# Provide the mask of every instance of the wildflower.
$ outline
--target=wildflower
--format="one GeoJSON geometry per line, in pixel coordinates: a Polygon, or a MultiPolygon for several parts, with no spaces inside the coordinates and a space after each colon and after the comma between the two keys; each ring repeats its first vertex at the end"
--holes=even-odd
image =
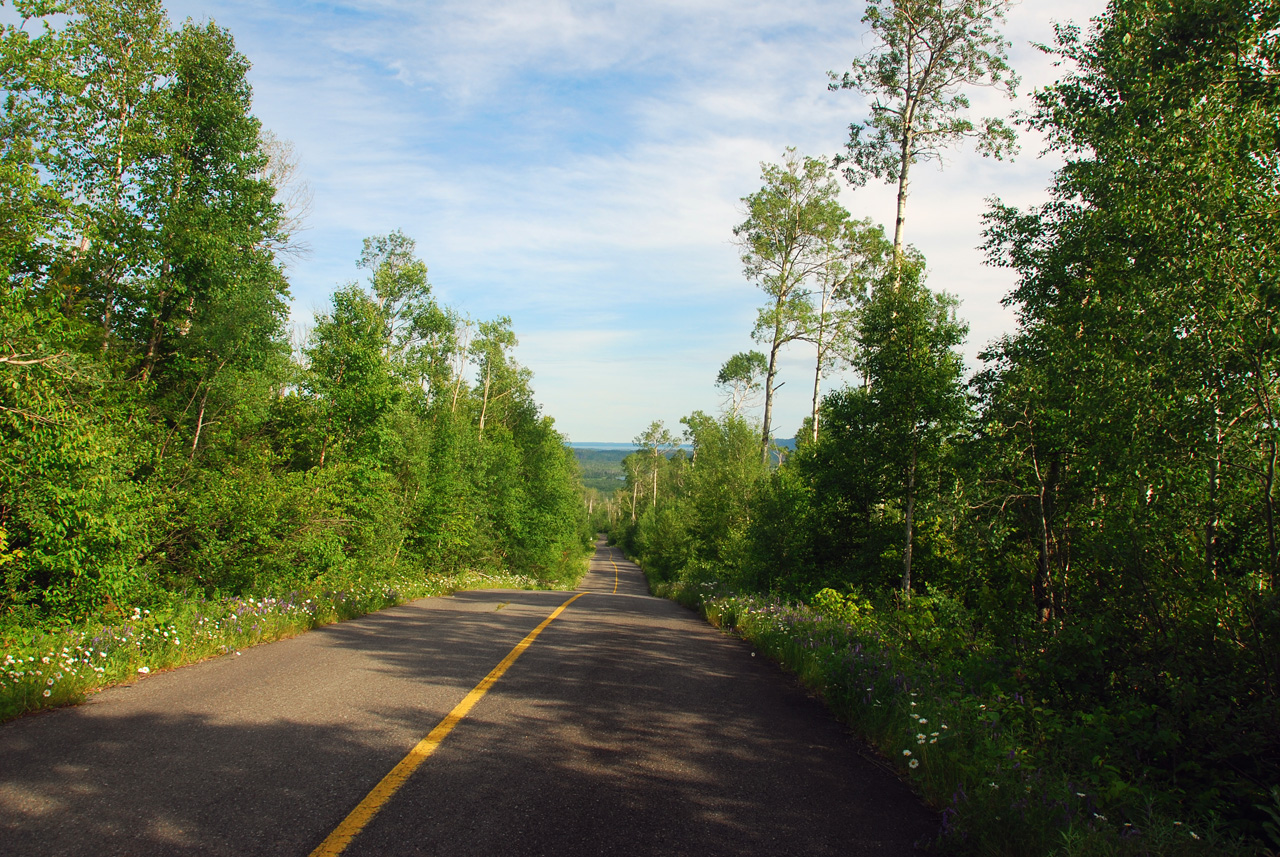
{"type": "Polygon", "coordinates": [[[1200,838],[1197,834],[1192,831],[1189,831],[1191,838],[1195,840],[1199,840],[1200,838]]]}
{"type": "MultiPolygon", "coordinates": [[[[1077,796],[1082,798],[1086,796],[1086,794],[1081,792],[1076,792],[1077,796]]],[[[1179,822],[1175,822],[1176,825],[1179,822]]]]}
{"type": "Polygon", "coordinates": [[[47,681],[47,685],[51,686],[55,683],[53,678],[49,678],[47,681]]]}
{"type": "Polygon", "coordinates": [[[43,692],[43,696],[47,698],[51,695],[51,691],[47,689],[43,692]]]}
{"type": "Polygon", "coordinates": [[[138,668],[137,672],[144,675],[149,674],[150,671],[148,666],[143,666],[138,668]]]}
{"type": "Polygon", "coordinates": [[[919,760],[915,759],[911,759],[909,763],[909,767],[913,769],[919,767],[919,760]]]}
{"type": "Polygon", "coordinates": [[[911,756],[912,752],[908,749],[904,749],[902,752],[904,756],[911,756]]]}
{"type": "Polygon", "coordinates": [[[41,662],[45,664],[51,663],[50,662],[50,658],[47,656],[45,656],[41,658],[41,662]]]}
{"type": "Polygon", "coordinates": [[[1102,821],[1106,821],[1106,816],[1096,812],[1093,814],[1094,818],[1098,819],[1102,821]]]}
{"type": "Polygon", "coordinates": [[[920,718],[918,722],[922,725],[928,724],[928,720],[925,718],[920,718]]]}
{"type": "Polygon", "coordinates": [[[937,742],[937,738],[935,737],[936,738],[931,738],[929,741],[930,744],[936,744],[937,742]]]}

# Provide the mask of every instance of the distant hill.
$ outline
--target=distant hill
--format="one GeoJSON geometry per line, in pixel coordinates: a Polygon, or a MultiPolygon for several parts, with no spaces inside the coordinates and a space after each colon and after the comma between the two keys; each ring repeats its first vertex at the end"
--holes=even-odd
{"type": "MultiPolygon", "coordinates": [[[[637,448],[634,443],[604,442],[579,442],[569,441],[566,445],[575,450],[623,451],[628,454],[637,448]]],[[[774,442],[778,447],[794,450],[796,446],[795,438],[775,438],[774,442]]],[[[681,444],[676,448],[692,449],[692,444],[681,444]]]]}
{"type": "Polygon", "coordinates": [[[581,468],[583,486],[590,488],[594,488],[603,494],[610,495],[625,482],[625,476],[621,461],[635,450],[634,444],[608,444],[603,447],[570,444],[581,468]]]}
{"type": "MultiPolygon", "coordinates": [[[[591,442],[571,442],[566,445],[572,448],[580,466],[583,485],[589,488],[594,488],[603,494],[610,495],[626,481],[622,461],[638,447],[631,443],[591,442]]],[[[795,449],[795,438],[774,439],[777,446],[791,450],[795,449]]],[[[682,444],[679,448],[692,449],[690,444],[682,444]]]]}

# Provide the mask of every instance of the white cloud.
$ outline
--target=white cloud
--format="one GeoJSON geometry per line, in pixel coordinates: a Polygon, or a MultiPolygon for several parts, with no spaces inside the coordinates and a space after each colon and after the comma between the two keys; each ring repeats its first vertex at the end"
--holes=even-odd
{"type": "MultiPolygon", "coordinates": [[[[299,316],[355,274],[360,237],[401,228],[416,239],[441,297],[476,316],[511,315],[522,343],[518,356],[535,371],[535,390],[561,428],[580,440],[627,440],[655,417],[673,425],[693,408],[716,409],[712,379],[724,358],[747,347],[758,293],[742,279],[730,230],[742,217],[737,201],[759,186],[759,161],[776,160],[788,144],[806,153],[832,155],[842,146],[860,103],[852,93],[827,93],[825,72],[842,69],[866,47],[857,6],[831,0],[666,0],[638,3],[555,0],[363,0],[341,3],[170,0],[173,17],[213,18],[229,28],[252,63],[257,112],[276,133],[294,142],[316,198],[309,239],[315,252],[292,269],[299,316]]],[[[933,285],[959,294],[972,328],[970,356],[1011,323],[999,302],[1013,280],[982,265],[979,219],[989,194],[1023,205],[1041,199],[1054,163],[1037,161],[1033,144],[1015,164],[996,164],[957,150],[942,174],[926,166],[916,175],[907,233],[930,259],[933,285]]],[[[1026,47],[1027,40],[1052,40],[1051,18],[1083,20],[1103,7],[1102,0],[1064,0],[1053,5],[1027,1],[1011,10],[1006,31],[1014,42],[1013,63],[1028,85],[1044,85],[1056,74],[1050,59],[1026,47]]],[[[789,433],[808,410],[810,383],[804,351],[788,356],[778,427],[789,433]]],[[[890,220],[893,189],[875,185],[844,196],[854,215],[890,220]]],[[[976,111],[1006,111],[1009,103],[978,92],[976,111]]]]}

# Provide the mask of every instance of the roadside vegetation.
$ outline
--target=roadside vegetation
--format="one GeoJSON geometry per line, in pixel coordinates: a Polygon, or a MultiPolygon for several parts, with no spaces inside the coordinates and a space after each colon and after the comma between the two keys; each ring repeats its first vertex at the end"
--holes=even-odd
{"type": "Polygon", "coordinates": [[[754,334],[766,351],[729,357],[717,380],[724,408],[681,419],[687,450],[672,451],[666,426],[650,426],[625,464],[627,485],[595,510],[598,523],[645,568],[654,590],[694,606],[789,666],[865,736],[942,813],[944,848],[966,854],[1268,855],[1280,851],[1280,534],[1275,509],[1280,361],[1276,203],[1280,195],[1280,87],[1275,75],[1280,5],[1114,1],[1088,31],[1062,25],[1052,50],[1064,72],[1020,122],[1041,131],[1064,160],[1044,205],[1023,211],[993,200],[983,223],[990,262],[1016,271],[1014,332],[986,347],[982,366],[970,375],[959,353],[967,332],[944,280],[908,242],[907,168],[965,137],[1002,156],[1012,142],[1008,127],[966,118],[965,86],[1011,84],[997,27],[1007,2],[871,1],[866,19],[881,42],[832,85],[862,92],[874,110],[854,126],[839,164],[790,151],[762,171],[762,189],[743,200],[746,220],[736,229],[746,277],[766,295],[754,334]],[[789,456],[770,443],[769,404],[778,347],[818,346],[813,377],[843,366],[850,381],[819,400],[789,456]],[[836,183],[842,169],[854,184],[876,178],[900,184],[893,238],[840,208],[836,183]],[[941,90],[910,76],[928,67],[953,70],[941,90]]]}
{"type": "MultiPolygon", "coordinates": [[[[331,623],[357,617],[418,598],[448,595],[463,589],[513,588],[530,589],[549,587],[548,582],[502,571],[491,574],[466,570],[455,575],[406,575],[401,578],[350,582],[347,590],[293,591],[280,596],[236,596],[207,599],[177,593],[165,603],[152,602],[152,607],[136,607],[118,617],[102,617],[57,628],[9,629],[0,663],[0,721],[45,708],[81,702],[87,694],[108,686],[136,680],[159,671],[225,655],[238,655],[242,648],[282,639],[331,623]]],[[[573,586],[573,579],[554,583],[555,588],[573,586]]]]}
{"type": "Polygon", "coordinates": [[[517,341],[509,318],[475,321],[436,301],[412,239],[397,231],[351,248],[365,280],[341,286],[301,340],[289,340],[287,267],[308,195],[295,181],[289,147],[270,135],[252,115],[247,62],[228,32],[211,23],[171,26],[159,2],[73,2],[13,4],[24,22],[0,30],[0,79],[4,92],[0,156],[0,664],[0,717],[64,702],[104,683],[223,652],[403,600],[477,584],[564,585],[583,573],[590,539],[576,464],[560,433],[534,402],[530,373],[513,359],[517,341]]]}

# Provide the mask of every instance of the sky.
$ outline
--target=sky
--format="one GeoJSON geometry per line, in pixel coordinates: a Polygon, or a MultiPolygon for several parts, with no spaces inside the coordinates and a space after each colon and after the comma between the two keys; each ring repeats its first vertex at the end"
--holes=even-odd
{"type": "MultiPolygon", "coordinates": [[[[760,162],[778,162],[789,145],[812,157],[837,155],[865,108],[861,95],[827,91],[827,71],[842,72],[873,45],[861,21],[862,3],[822,0],[337,0],[167,0],[173,22],[211,20],[228,29],[251,64],[255,114],[274,135],[291,143],[312,200],[300,238],[310,252],[289,262],[293,325],[303,334],[337,287],[363,277],[355,264],[365,237],[400,230],[415,240],[438,300],[479,320],[509,315],[520,343],[514,357],[533,371],[535,398],[571,442],[628,441],[656,419],[679,431],[679,418],[699,409],[715,414],[722,403],[713,382],[721,364],[734,353],[760,347],[749,336],[764,295],[744,277],[731,230],[746,217],[740,199],[761,187],[760,162]]],[[[1044,201],[1057,161],[1040,155],[1042,141],[1024,135],[1022,153],[1013,163],[990,161],[965,148],[947,152],[945,167],[918,166],[908,207],[905,237],[927,256],[930,287],[956,294],[971,332],[964,352],[971,370],[985,344],[1012,328],[1012,314],[1000,304],[1014,276],[983,265],[980,219],[989,196],[1023,207],[1044,201]]],[[[1054,81],[1060,70],[1031,44],[1053,42],[1053,22],[1084,24],[1105,7],[1103,0],[1022,0],[1006,18],[1011,62],[1023,80],[1015,103],[982,89],[972,93],[975,118],[1029,106],[1025,93],[1054,81]]],[[[792,436],[810,410],[813,349],[800,344],[785,353],[775,405],[775,436],[792,436]]],[[[892,226],[895,188],[876,184],[842,193],[850,213],[892,226]]],[[[836,374],[823,385],[829,389],[848,380],[836,374]]]]}

